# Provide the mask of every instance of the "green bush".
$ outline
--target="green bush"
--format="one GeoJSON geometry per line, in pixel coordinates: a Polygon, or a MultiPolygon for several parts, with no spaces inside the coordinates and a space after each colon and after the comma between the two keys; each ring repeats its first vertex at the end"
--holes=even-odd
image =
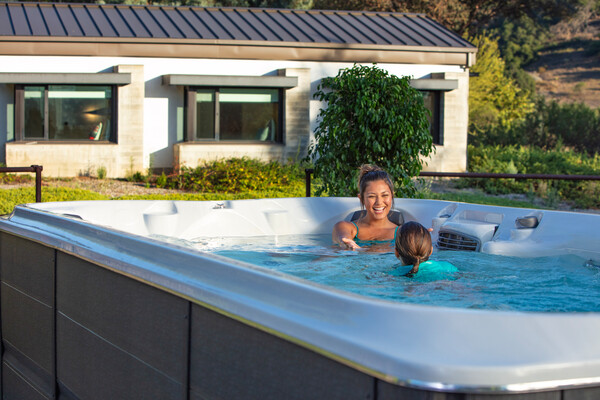
{"type": "Polygon", "coordinates": [[[535,105],[535,110],[527,114],[524,119],[510,126],[489,125],[477,132],[471,131],[469,137],[470,143],[476,146],[492,146],[496,145],[505,146],[518,145],[539,147],[547,150],[560,148],[564,146],[572,148],[580,152],[584,152],[591,156],[595,153],[600,153],[600,109],[593,109],[582,103],[562,104],[555,101],[548,102],[540,96],[535,105]]]}
{"type": "Polygon", "coordinates": [[[210,193],[238,193],[252,191],[266,191],[288,187],[303,179],[304,171],[300,165],[292,163],[284,164],[274,161],[268,162],[243,157],[207,162],[195,168],[183,167],[178,174],[173,174],[157,180],[157,186],[159,182],[164,188],[179,189],[195,192],[210,193]]]}
{"type": "Polygon", "coordinates": [[[102,166],[100,166],[97,170],[97,175],[98,179],[103,179],[106,177],[107,171],[106,167],[102,166]]]}
{"type": "Polygon", "coordinates": [[[0,173],[0,183],[4,184],[27,183],[31,182],[34,178],[30,175],[26,174],[18,174],[0,173]]]}
{"type": "Polygon", "coordinates": [[[410,86],[409,77],[397,77],[375,66],[355,66],[351,68],[341,69],[337,76],[324,78],[319,85],[314,97],[327,103],[327,107],[320,110],[319,125],[315,131],[315,142],[310,145],[308,158],[314,163],[315,176],[323,181],[316,189],[317,196],[327,191],[331,196],[351,196],[357,194],[355,172],[362,163],[376,164],[385,169],[394,178],[397,196],[409,197],[417,193],[413,177],[418,176],[422,168],[421,156],[428,157],[433,149],[428,120],[429,113],[419,92],[410,86]]]}
{"type": "MultiPolygon", "coordinates": [[[[600,155],[589,156],[570,150],[546,150],[534,147],[516,146],[485,146],[475,147],[470,145],[468,151],[469,171],[474,172],[505,173],[538,174],[593,175],[600,175],[600,155]]],[[[533,180],[495,179],[473,179],[463,179],[460,184],[464,186],[479,187],[492,194],[520,193],[536,193],[550,201],[554,201],[553,197],[574,202],[577,206],[585,208],[600,208],[600,182],[594,181],[533,180]]]]}

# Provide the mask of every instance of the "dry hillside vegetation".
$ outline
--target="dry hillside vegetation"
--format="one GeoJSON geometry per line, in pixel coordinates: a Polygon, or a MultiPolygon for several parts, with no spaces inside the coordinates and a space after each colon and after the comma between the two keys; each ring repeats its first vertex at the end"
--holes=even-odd
{"type": "Polygon", "coordinates": [[[531,74],[536,81],[537,91],[548,99],[563,102],[582,102],[593,108],[600,108],[600,17],[595,17],[583,22],[573,21],[556,25],[552,30],[554,45],[547,46],[541,53],[539,59],[527,67],[527,71],[531,74]]]}

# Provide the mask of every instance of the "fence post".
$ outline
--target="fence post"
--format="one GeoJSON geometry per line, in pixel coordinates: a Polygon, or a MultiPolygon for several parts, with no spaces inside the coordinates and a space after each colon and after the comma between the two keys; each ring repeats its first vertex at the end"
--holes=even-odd
{"type": "Polygon", "coordinates": [[[42,194],[41,190],[42,184],[42,174],[43,166],[39,165],[32,165],[31,167],[35,170],[36,178],[36,202],[41,204],[42,200],[42,194]]]}
{"type": "Polygon", "coordinates": [[[308,168],[306,169],[305,170],[305,183],[306,193],[306,197],[311,197],[311,174],[315,171],[312,169],[308,168]]]}

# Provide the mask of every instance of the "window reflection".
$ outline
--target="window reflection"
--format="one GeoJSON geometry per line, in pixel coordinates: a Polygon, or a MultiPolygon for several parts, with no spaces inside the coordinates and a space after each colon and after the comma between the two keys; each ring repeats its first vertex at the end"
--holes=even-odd
{"type": "Polygon", "coordinates": [[[271,142],[282,141],[279,134],[280,116],[280,89],[242,88],[226,88],[214,89],[198,88],[190,90],[195,92],[196,104],[196,131],[193,137],[197,140],[205,139],[227,141],[267,141],[271,142]]]}
{"type": "Polygon", "coordinates": [[[25,117],[24,126],[25,138],[44,138],[44,103],[45,91],[44,87],[26,87],[24,91],[24,113],[25,117]]]}
{"type": "Polygon", "coordinates": [[[65,85],[50,85],[42,87],[24,86],[24,103],[24,139],[69,140],[109,140],[111,136],[112,104],[112,86],[65,85]],[[47,122],[43,116],[47,114],[47,122]],[[47,98],[47,104],[43,101],[47,98]]]}
{"type": "Polygon", "coordinates": [[[278,120],[278,90],[244,89],[222,89],[219,100],[220,104],[220,134],[221,140],[250,140],[271,141],[275,140],[275,130],[278,120]]]}

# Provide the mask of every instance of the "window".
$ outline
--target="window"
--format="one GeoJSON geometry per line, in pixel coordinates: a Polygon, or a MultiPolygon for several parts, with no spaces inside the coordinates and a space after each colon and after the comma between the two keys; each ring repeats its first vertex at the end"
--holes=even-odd
{"type": "Polygon", "coordinates": [[[429,109],[431,113],[428,118],[430,127],[430,132],[433,139],[433,143],[439,145],[443,145],[443,139],[441,123],[441,102],[442,92],[435,90],[430,91],[420,91],[423,95],[424,103],[427,109],[429,109]]]}
{"type": "Polygon", "coordinates": [[[16,140],[57,141],[100,141],[115,140],[114,128],[111,123],[114,119],[115,112],[113,99],[114,95],[114,86],[86,85],[16,85],[15,128],[16,140]]]}
{"type": "Polygon", "coordinates": [[[187,123],[186,132],[189,141],[272,142],[282,142],[282,129],[281,125],[282,105],[282,90],[278,88],[218,88],[192,87],[187,90],[187,98],[186,110],[188,114],[186,119],[187,123]]]}

